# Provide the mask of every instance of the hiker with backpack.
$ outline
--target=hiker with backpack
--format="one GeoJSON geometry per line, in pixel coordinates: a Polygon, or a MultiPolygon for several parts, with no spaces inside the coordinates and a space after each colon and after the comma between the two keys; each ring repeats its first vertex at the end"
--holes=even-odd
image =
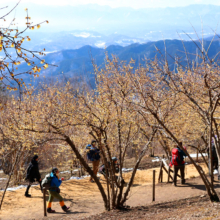
{"type": "Polygon", "coordinates": [[[64,178],[59,179],[58,173],[59,175],[59,171],[57,168],[53,168],[50,174],[46,175],[42,182],[43,187],[45,187],[49,189],[49,198],[47,208],[47,212],[50,213],[55,213],[55,210],[52,210],[52,203],[54,199],[55,198],[59,200],[60,205],[64,212],[68,212],[69,209],[70,208],[65,205],[64,200],[60,194],[60,188],[59,188],[61,184],[64,179],[64,178]]]}
{"type": "MultiPolygon", "coordinates": [[[[172,156],[170,164],[170,166],[174,165],[174,169],[173,182],[174,186],[176,186],[177,175],[179,170],[180,170],[181,178],[181,184],[185,184],[185,164],[184,157],[186,157],[186,155],[183,150],[182,151],[178,145],[177,146],[176,144],[174,149],[172,149],[172,156]]],[[[180,143],[182,147],[182,142],[180,142],[180,143]]],[[[185,146],[184,149],[186,150],[185,146]]]]}
{"type": "MultiPolygon", "coordinates": [[[[112,157],[112,161],[113,165],[114,173],[119,173],[119,165],[117,163],[118,160],[117,157],[112,157]]],[[[103,174],[106,178],[106,169],[104,163],[99,169],[99,173],[103,174]]],[[[109,161],[108,163],[109,167],[111,167],[111,163],[109,161]]]]}
{"type": "MultiPolygon", "coordinates": [[[[119,173],[119,164],[117,163],[118,161],[117,157],[112,157],[111,162],[112,162],[113,166],[113,172],[115,173],[119,173]]],[[[105,166],[105,164],[103,164],[99,169],[99,173],[102,174],[105,178],[109,178],[109,175],[107,177],[106,173],[107,174],[105,166]]],[[[108,165],[111,169],[111,163],[109,162],[108,161],[108,165]]],[[[124,184],[125,183],[124,179],[122,179],[122,183],[124,184]]],[[[116,176],[117,181],[118,180],[118,176],[116,176]]],[[[109,172],[107,173],[109,174],[109,172]]]]}
{"type": "Polygon", "coordinates": [[[35,155],[32,159],[29,166],[27,170],[27,172],[25,180],[28,180],[29,183],[26,189],[25,196],[27,197],[31,197],[30,193],[29,195],[29,190],[34,181],[37,180],[39,182],[41,190],[43,193],[41,182],[41,176],[39,171],[38,162],[38,155],[35,155]]]}
{"type": "MultiPolygon", "coordinates": [[[[96,147],[96,143],[98,143],[94,140],[91,142],[92,143],[86,146],[87,159],[91,162],[92,162],[93,166],[93,171],[94,175],[98,175],[97,174],[99,168],[100,158],[100,150],[96,147]]],[[[90,182],[94,183],[94,181],[92,177],[92,175],[89,180],[90,182]]]]}

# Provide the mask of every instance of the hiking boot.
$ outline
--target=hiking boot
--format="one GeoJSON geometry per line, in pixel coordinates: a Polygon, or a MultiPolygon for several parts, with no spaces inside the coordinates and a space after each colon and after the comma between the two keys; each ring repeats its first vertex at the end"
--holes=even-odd
{"type": "Polygon", "coordinates": [[[181,180],[181,184],[185,184],[185,179],[183,180],[181,180]]]}
{"type": "Polygon", "coordinates": [[[25,192],[25,196],[27,197],[31,197],[30,193],[29,195],[29,190],[31,186],[32,185],[28,185],[25,192]]]}
{"type": "Polygon", "coordinates": [[[173,182],[172,185],[176,187],[176,183],[173,182]]]}
{"type": "Polygon", "coordinates": [[[50,213],[55,213],[55,210],[50,209],[52,208],[47,208],[47,212],[50,213]]]}
{"type": "Polygon", "coordinates": [[[27,193],[26,193],[25,192],[25,197],[29,197],[30,199],[31,195],[27,193]]]}
{"type": "Polygon", "coordinates": [[[70,208],[71,207],[66,207],[66,206],[65,204],[62,208],[64,212],[68,212],[70,208]]]}

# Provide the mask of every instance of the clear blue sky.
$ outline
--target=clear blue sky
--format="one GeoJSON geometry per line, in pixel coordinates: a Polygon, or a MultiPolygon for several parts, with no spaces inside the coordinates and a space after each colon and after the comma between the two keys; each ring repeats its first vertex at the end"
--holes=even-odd
{"type": "MultiPolygon", "coordinates": [[[[220,0],[21,0],[22,3],[29,2],[30,2],[43,5],[47,4],[48,5],[72,5],[87,4],[91,4],[108,5],[112,7],[131,7],[135,8],[162,7],[172,7],[185,6],[193,4],[207,4],[220,5],[220,0]]],[[[11,3],[16,3],[19,1],[17,0],[0,0],[0,6],[4,5],[10,2],[11,3]]]]}

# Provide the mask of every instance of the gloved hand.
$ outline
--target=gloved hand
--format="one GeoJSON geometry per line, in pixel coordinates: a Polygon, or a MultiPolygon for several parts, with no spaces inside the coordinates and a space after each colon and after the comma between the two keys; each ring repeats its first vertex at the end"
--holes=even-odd
{"type": "Polygon", "coordinates": [[[172,163],[170,162],[169,166],[172,168],[172,163]]]}

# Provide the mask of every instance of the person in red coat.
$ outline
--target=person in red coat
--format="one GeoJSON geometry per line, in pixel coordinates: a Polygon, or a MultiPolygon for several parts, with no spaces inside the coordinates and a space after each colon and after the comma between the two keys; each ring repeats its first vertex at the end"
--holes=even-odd
{"type": "MultiPolygon", "coordinates": [[[[186,157],[186,155],[183,150],[182,151],[178,145],[175,145],[175,148],[172,149],[172,157],[171,159],[170,166],[174,165],[174,169],[173,182],[174,186],[176,186],[176,181],[178,172],[180,169],[181,179],[181,184],[185,184],[185,164],[184,157],[186,157]]],[[[182,147],[182,142],[180,142],[180,143],[182,147]]],[[[186,150],[185,146],[184,149],[186,150]]]]}

